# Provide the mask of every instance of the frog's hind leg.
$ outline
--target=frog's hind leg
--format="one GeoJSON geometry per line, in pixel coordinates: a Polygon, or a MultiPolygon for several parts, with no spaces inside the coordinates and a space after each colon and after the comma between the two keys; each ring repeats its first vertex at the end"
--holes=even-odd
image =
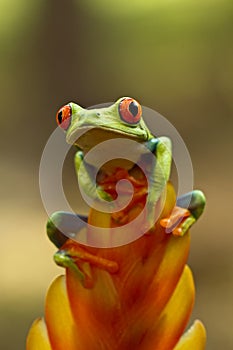
{"type": "Polygon", "coordinates": [[[176,206],[173,211],[169,218],[165,218],[160,221],[161,226],[165,227],[167,232],[171,232],[177,236],[183,236],[189,229],[197,220],[201,215],[204,209],[206,201],[203,193],[199,190],[195,190],[177,198],[176,206]]]}
{"type": "Polygon", "coordinates": [[[50,240],[54,243],[56,247],[60,248],[69,238],[75,238],[79,231],[86,225],[87,221],[87,216],[81,215],[77,215],[67,212],[60,211],[52,214],[47,223],[47,234],[50,240]]]}
{"type": "Polygon", "coordinates": [[[202,191],[198,190],[194,190],[181,196],[177,198],[177,206],[181,207],[182,208],[187,208],[191,213],[196,220],[200,217],[205,207],[206,201],[206,199],[202,191]]]}
{"type": "MultiPolygon", "coordinates": [[[[47,233],[49,238],[59,249],[54,255],[54,260],[57,265],[67,268],[71,268],[74,272],[75,271],[80,281],[83,285],[87,286],[91,285],[91,281],[90,268],[88,265],[82,267],[78,265],[68,251],[64,248],[67,242],[69,242],[72,236],[76,236],[81,229],[86,225],[87,221],[87,216],[77,215],[67,212],[60,211],[52,214],[47,223],[47,233]]],[[[74,245],[78,245],[77,243],[72,241],[74,245]]]]}

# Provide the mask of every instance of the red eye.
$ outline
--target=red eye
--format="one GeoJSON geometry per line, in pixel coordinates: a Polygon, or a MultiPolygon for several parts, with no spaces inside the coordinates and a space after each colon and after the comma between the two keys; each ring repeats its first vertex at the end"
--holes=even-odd
{"type": "Polygon", "coordinates": [[[140,120],[142,113],[142,109],[140,104],[135,100],[127,97],[122,100],[119,105],[119,113],[121,118],[125,123],[130,124],[137,124],[140,120]]]}
{"type": "Polygon", "coordinates": [[[68,104],[59,109],[59,110],[56,115],[56,119],[57,123],[62,129],[67,130],[69,126],[71,121],[72,109],[70,105],[68,104]]]}

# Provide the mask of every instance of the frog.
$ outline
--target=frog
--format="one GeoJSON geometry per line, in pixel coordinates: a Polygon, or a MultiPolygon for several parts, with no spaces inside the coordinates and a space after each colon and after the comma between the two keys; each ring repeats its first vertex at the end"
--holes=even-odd
{"type": "MultiPolygon", "coordinates": [[[[111,202],[114,198],[99,184],[94,183],[91,174],[93,167],[92,160],[85,162],[85,155],[99,143],[113,139],[128,139],[136,142],[139,163],[142,158],[147,159],[149,154],[155,155],[150,160],[146,206],[147,218],[145,231],[152,233],[155,221],[155,208],[162,195],[170,177],[172,160],[172,144],[170,138],[166,136],[155,137],[144,121],[142,107],[138,101],[130,97],[121,97],[113,104],[99,108],[86,109],[75,103],[71,102],[61,107],[56,114],[56,120],[59,127],[66,133],[66,143],[74,145],[77,149],[74,159],[75,170],[79,180],[79,184],[87,195],[94,200],[99,200],[111,202]],[[82,167],[82,175],[78,173],[82,167]]],[[[70,249],[61,249],[69,238],[62,232],[69,231],[77,232],[85,226],[88,220],[87,216],[58,211],[51,215],[47,224],[47,233],[51,241],[60,249],[55,255],[55,260],[58,265],[73,267],[81,277],[82,281],[88,280],[77,261],[86,261],[94,263],[96,256],[88,254],[82,246],[73,256],[70,249]],[[76,215],[81,219],[77,224],[76,215]],[[55,224],[59,222],[59,230],[55,224]]],[[[177,198],[175,210],[172,217],[163,219],[160,224],[166,228],[170,228],[170,232],[176,232],[176,236],[184,236],[192,225],[198,220],[204,209],[206,201],[203,192],[199,190],[194,190],[177,198]],[[177,227],[173,228],[178,221],[182,222],[177,227]]],[[[101,174],[106,176],[113,173],[119,166],[130,172],[135,166],[135,161],[114,159],[101,167],[101,174]]],[[[102,260],[102,263],[98,262],[103,268],[110,268],[111,263],[102,260]]]]}

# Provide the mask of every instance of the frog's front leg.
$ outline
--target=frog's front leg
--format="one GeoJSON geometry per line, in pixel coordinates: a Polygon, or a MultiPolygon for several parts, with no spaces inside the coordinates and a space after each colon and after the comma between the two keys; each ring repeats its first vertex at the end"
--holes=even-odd
{"type": "Polygon", "coordinates": [[[155,155],[150,159],[151,168],[149,172],[149,179],[148,192],[146,204],[147,214],[147,221],[146,226],[148,229],[152,229],[155,223],[156,219],[156,205],[162,194],[163,193],[170,176],[171,163],[172,159],[171,146],[171,142],[169,138],[165,137],[158,138],[153,138],[146,143],[146,147],[155,155]]]}
{"type": "Polygon", "coordinates": [[[83,152],[80,150],[78,150],[75,155],[74,161],[76,173],[79,183],[80,188],[82,189],[87,196],[93,199],[102,199],[106,201],[112,201],[112,197],[99,186],[97,185],[96,187],[96,183],[94,179],[93,180],[90,174],[91,172],[91,166],[85,163],[84,158],[83,152]]]}
{"type": "Polygon", "coordinates": [[[202,191],[198,190],[194,190],[177,198],[176,206],[173,211],[169,218],[165,218],[160,221],[161,226],[165,227],[167,231],[172,233],[177,236],[183,236],[189,229],[198,219],[201,215],[204,209],[206,202],[205,196],[202,191]]]}

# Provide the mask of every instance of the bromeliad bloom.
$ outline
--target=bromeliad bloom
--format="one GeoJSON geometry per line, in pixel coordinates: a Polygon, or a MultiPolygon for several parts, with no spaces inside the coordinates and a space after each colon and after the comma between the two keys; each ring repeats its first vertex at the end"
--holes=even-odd
{"type": "Polygon", "coordinates": [[[32,326],[27,339],[27,350],[161,350],[202,350],[205,346],[205,330],[200,321],[196,321],[191,329],[182,336],[188,322],[194,302],[194,284],[191,270],[186,266],[190,243],[189,229],[202,213],[205,203],[204,195],[198,190],[177,198],[172,185],[168,182],[172,158],[171,149],[171,141],[166,137],[155,137],[144,123],[141,106],[134,98],[122,97],[111,106],[104,108],[87,110],[72,102],[60,109],[57,114],[58,125],[66,132],[67,143],[75,144],[78,148],[75,158],[75,166],[80,188],[87,197],[99,204],[107,201],[109,209],[117,201],[117,211],[106,212],[98,206],[91,206],[85,233],[86,242],[71,240],[84,234],[75,223],[80,216],[62,212],[54,213],[47,224],[48,236],[59,249],[54,258],[57,264],[66,268],[66,274],[57,278],[50,287],[46,299],[45,318],[36,320],[32,326]],[[124,179],[130,182],[134,191],[128,204],[121,207],[117,197],[125,199],[129,193],[129,189],[124,183],[120,189],[117,182],[124,179]],[[106,147],[93,154],[92,149],[102,144],[106,147]],[[107,235],[103,236],[100,232],[107,231],[107,235]],[[95,163],[97,157],[99,162],[95,163]]]}
{"type": "MultiPolygon", "coordinates": [[[[45,318],[37,319],[32,325],[27,340],[27,350],[127,350],[131,349],[144,350],[201,350],[205,348],[205,329],[200,321],[195,321],[193,326],[182,336],[188,322],[194,303],[194,284],[192,274],[186,263],[188,257],[190,242],[189,232],[182,237],[172,234],[167,234],[164,227],[176,201],[174,190],[171,184],[168,183],[165,206],[156,225],[153,233],[144,235],[135,241],[126,245],[114,248],[94,248],[82,246],[68,238],[59,251],[64,253],[64,257],[69,257],[65,276],[58,276],[50,287],[46,297],[45,318]]],[[[89,217],[89,223],[95,226],[109,227],[116,226],[116,221],[113,215],[91,210],[89,217]]],[[[127,215],[132,218],[140,211],[144,203],[139,200],[134,206],[129,209],[127,215]]]]}

